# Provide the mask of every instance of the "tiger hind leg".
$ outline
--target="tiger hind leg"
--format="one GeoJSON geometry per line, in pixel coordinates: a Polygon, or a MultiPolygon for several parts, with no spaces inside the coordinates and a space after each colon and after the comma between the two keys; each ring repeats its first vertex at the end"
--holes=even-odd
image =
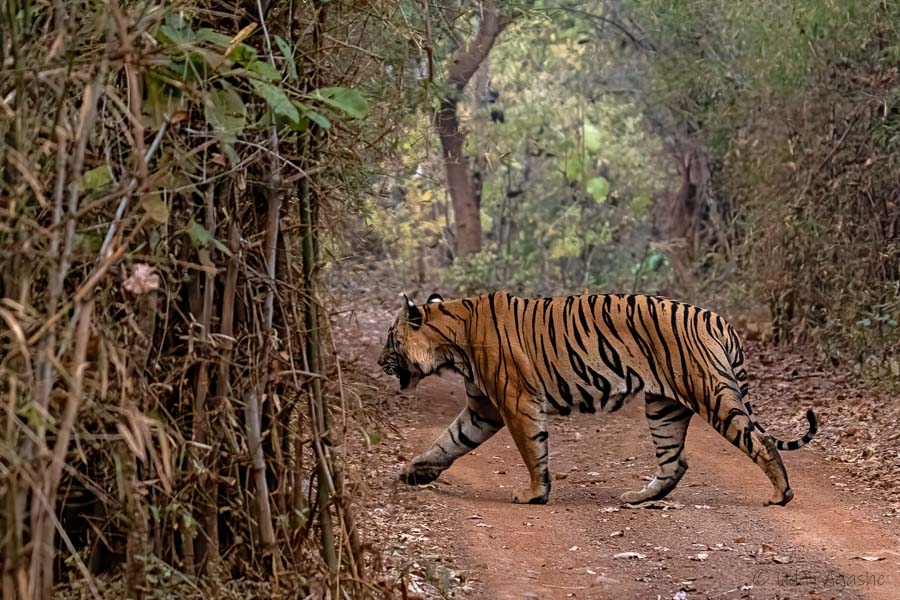
{"type": "Polygon", "coordinates": [[[764,504],[785,506],[793,498],[794,494],[789,484],[786,469],[778,451],[771,437],[759,431],[748,414],[739,394],[727,386],[720,386],[716,403],[719,408],[718,412],[707,412],[706,417],[708,421],[722,436],[746,454],[768,477],[774,489],[772,496],[764,504]]]}
{"type": "Polygon", "coordinates": [[[659,396],[646,395],[645,409],[655,449],[658,466],[653,478],[642,490],[625,492],[620,498],[623,502],[631,504],[662,499],[674,489],[688,468],[688,464],[684,454],[684,447],[686,435],[693,412],[677,401],[659,396]]]}

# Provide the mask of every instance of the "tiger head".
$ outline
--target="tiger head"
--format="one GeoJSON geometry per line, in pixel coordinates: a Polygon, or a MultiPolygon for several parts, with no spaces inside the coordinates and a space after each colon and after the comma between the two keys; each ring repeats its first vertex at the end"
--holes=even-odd
{"type": "MultiPolygon", "coordinates": [[[[378,362],[386,374],[397,377],[402,390],[412,389],[425,377],[447,368],[454,369],[454,354],[448,350],[438,334],[430,328],[424,326],[429,311],[427,306],[420,308],[404,294],[405,305],[398,314],[389,330],[386,342],[378,362]]],[[[438,294],[431,294],[426,304],[440,303],[444,300],[438,294]]]]}

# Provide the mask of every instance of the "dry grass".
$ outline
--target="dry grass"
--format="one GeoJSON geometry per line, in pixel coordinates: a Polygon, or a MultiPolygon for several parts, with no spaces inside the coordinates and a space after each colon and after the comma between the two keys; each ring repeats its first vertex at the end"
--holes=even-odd
{"type": "Polygon", "coordinates": [[[367,120],[353,120],[309,93],[325,86],[352,87],[384,69],[378,56],[360,49],[401,34],[377,15],[393,13],[392,6],[304,3],[249,4],[241,8],[214,2],[176,6],[154,2],[50,3],[3,0],[0,48],[0,174],[0,469],[3,599],[46,597],[62,582],[73,597],[202,597],[221,587],[220,597],[258,597],[339,594],[376,595],[352,518],[352,490],[343,481],[342,426],[331,423],[332,414],[343,415],[340,372],[319,300],[320,223],[337,221],[357,193],[348,174],[360,170],[359,146],[378,153],[388,113],[376,106],[367,120]],[[273,120],[272,88],[332,124],[326,131],[313,116],[301,126],[273,120]],[[249,73],[262,61],[281,72],[282,82],[249,73]],[[259,59],[242,63],[235,56],[252,51],[259,59]]]}

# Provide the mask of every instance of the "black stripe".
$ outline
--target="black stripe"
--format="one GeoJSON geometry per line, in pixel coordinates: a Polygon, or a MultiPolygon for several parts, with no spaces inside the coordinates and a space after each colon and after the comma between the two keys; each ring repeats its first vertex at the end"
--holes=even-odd
{"type": "Polygon", "coordinates": [[[575,374],[583,381],[589,385],[591,382],[587,374],[585,362],[582,358],[572,347],[567,338],[564,339],[569,361],[575,374]]]}
{"type": "Polygon", "coordinates": [[[548,335],[550,343],[554,353],[555,358],[558,355],[555,326],[555,322],[553,318],[553,307],[551,306],[549,313],[549,320],[547,321],[548,335]]]}
{"type": "Polygon", "coordinates": [[[560,374],[555,365],[552,365],[553,374],[555,377],[560,395],[567,404],[571,406],[573,403],[573,398],[568,383],[560,374]]]}
{"type": "Polygon", "coordinates": [[[469,410],[471,417],[472,424],[477,427],[481,428],[479,423],[484,423],[491,427],[491,428],[498,429],[503,426],[503,422],[494,420],[484,416],[475,411],[470,408],[469,410]]]}
{"type": "Polygon", "coordinates": [[[598,352],[604,364],[614,373],[620,377],[624,377],[620,358],[618,354],[615,350],[609,343],[598,327],[595,322],[594,329],[598,337],[598,352]]]}
{"type": "Polygon", "coordinates": [[[677,461],[680,457],[683,451],[683,445],[678,451],[669,457],[659,463],[660,466],[664,466],[673,462],[677,461]]]}
{"type": "Polygon", "coordinates": [[[594,405],[594,400],[592,395],[580,385],[576,384],[576,387],[580,393],[582,397],[582,401],[579,405],[579,410],[583,413],[595,413],[596,409],[594,405]]]}
{"type": "Polygon", "coordinates": [[[672,392],[678,392],[674,389],[676,376],[669,347],[669,343],[664,337],[660,325],[658,311],[655,303],[652,299],[648,298],[646,302],[648,311],[653,322],[659,339],[664,351],[666,364],[668,371],[667,379],[669,384],[673,388],[672,392]]]}
{"type": "MultiPolygon", "coordinates": [[[[601,314],[605,325],[612,335],[621,342],[623,342],[616,329],[611,315],[609,311],[612,305],[612,297],[607,295],[604,298],[603,304],[601,308],[601,314]]],[[[621,307],[619,303],[619,308],[621,311],[621,307]]]]}
{"type": "Polygon", "coordinates": [[[451,318],[461,321],[465,321],[465,319],[455,314],[448,310],[444,303],[440,303],[437,305],[439,311],[443,314],[451,318]]]}
{"type": "Polygon", "coordinates": [[[458,428],[457,426],[458,435],[460,442],[471,449],[477,448],[479,444],[471,440],[462,430],[462,423],[458,421],[458,428]]]}

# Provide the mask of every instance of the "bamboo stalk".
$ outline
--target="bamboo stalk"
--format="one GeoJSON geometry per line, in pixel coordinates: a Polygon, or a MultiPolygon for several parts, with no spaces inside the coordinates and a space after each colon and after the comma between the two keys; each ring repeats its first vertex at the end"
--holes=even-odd
{"type": "MultiPolygon", "coordinates": [[[[20,506],[19,477],[17,473],[9,477],[8,487],[5,498],[5,509],[3,517],[5,544],[2,579],[2,600],[16,600],[16,580],[21,568],[20,562],[23,539],[23,506],[20,506]]],[[[15,422],[16,408],[18,393],[18,379],[15,373],[10,373],[8,385],[8,405],[6,409],[7,418],[5,432],[5,443],[12,448],[17,447],[17,427],[15,422]]]]}
{"type": "MultiPolygon", "coordinates": [[[[269,358],[272,345],[272,318],[274,302],[274,277],[275,273],[274,250],[277,243],[281,200],[279,188],[268,193],[268,202],[266,228],[266,249],[268,284],[265,300],[265,327],[264,346],[262,354],[262,372],[259,382],[250,386],[245,403],[245,423],[248,439],[258,514],[258,524],[260,541],[264,555],[273,555],[273,559],[278,560],[274,555],[276,547],[268,485],[266,474],[267,470],[261,435],[261,417],[259,397],[265,390],[268,382],[269,358]]],[[[277,138],[272,142],[277,143],[277,138]]]]}
{"type": "MultiPolygon", "coordinates": [[[[313,445],[316,454],[318,480],[317,497],[322,553],[330,573],[336,574],[338,569],[330,507],[334,487],[331,471],[331,458],[326,442],[328,435],[328,415],[325,409],[320,378],[313,378],[311,384],[310,409],[313,445]]],[[[309,372],[320,373],[320,348],[317,305],[314,299],[315,288],[314,277],[316,257],[315,248],[313,214],[307,180],[303,179],[298,191],[303,237],[303,265],[306,327],[307,331],[306,349],[309,372]]]]}
{"type": "MultiPolygon", "coordinates": [[[[57,123],[56,132],[57,143],[56,154],[56,174],[52,220],[51,236],[49,248],[49,257],[56,262],[56,269],[52,272],[48,272],[48,299],[47,312],[48,318],[56,313],[62,291],[62,285],[65,274],[61,272],[62,263],[58,260],[60,249],[59,227],[62,221],[68,154],[67,153],[67,136],[62,126],[57,123]]],[[[38,405],[45,410],[49,405],[49,401],[53,380],[51,364],[49,358],[56,346],[56,330],[54,326],[49,332],[42,345],[42,349],[38,356],[36,361],[39,372],[39,385],[36,396],[38,405]]],[[[42,430],[38,436],[43,437],[42,430]]]]}
{"type": "MultiPolygon", "coordinates": [[[[231,255],[228,260],[221,303],[220,330],[223,348],[216,361],[216,376],[212,409],[220,418],[228,398],[230,386],[230,364],[233,352],[234,316],[238,270],[238,259],[240,248],[240,229],[234,215],[229,227],[229,238],[228,247],[231,255]]],[[[204,525],[210,544],[207,565],[207,570],[214,575],[219,568],[220,558],[218,516],[219,494],[219,485],[217,481],[209,489],[211,511],[207,512],[207,520],[204,525]]],[[[218,464],[213,467],[218,472],[218,464]]]]}
{"type": "Polygon", "coordinates": [[[268,483],[266,477],[266,463],[262,447],[260,422],[259,399],[257,393],[258,386],[252,385],[246,398],[245,413],[245,420],[254,484],[256,491],[256,501],[258,512],[260,542],[264,553],[271,553],[275,551],[275,537],[272,522],[272,516],[269,499],[268,483]]]}
{"type": "Polygon", "coordinates": [[[47,507],[32,507],[37,517],[35,521],[37,527],[33,531],[33,541],[32,576],[30,584],[31,597],[48,598],[53,584],[54,534],[55,530],[52,518],[63,467],[74,428],[76,416],[81,402],[83,377],[86,366],[86,357],[92,319],[93,299],[89,299],[82,307],[76,333],[76,339],[71,382],[69,392],[57,437],[52,453],[52,460],[42,479],[39,492],[47,498],[47,507]]]}
{"type": "MultiPolygon", "coordinates": [[[[96,77],[85,86],[71,167],[67,210],[70,217],[66,223],[61,254],[57,274],[57,285],[60,290],[71,265],[76,226],[76,215],[82,188],[80,184],[89,135],[96,116],[102,81],[106,74],[107,59],[104,55],[96,77]]],[[[48,594],[53,582],[53,529],[45,510],[33,508],[31,521],[33,546],[29,580],[29,591],[43,598],[48,594]]],[[[51,507],[55,507],[56,491],[72,425],[67,432],[59,431],[50,470],[35,485],[44,489],[33,491],[46,494],[51,507]],[[61,449],[63,456],[57,459],[57,449],[61,449]],[[65,449],[59,444],[65,439],[65,449]]],[[[89,327],[90,318],[83,318],[82,309],[92,307],[92,300],[83,303],[77,302],[76,309],[79,330],[76,341],[76,366],[83,362],[87,347],[82,348],[81,361],[77,360],[79,343],[87,344],[80,332],[83,323],[89,327]]],[[[39,453],[44,451],[43,431],[38,433],[39,453]]],[[[73,399],[70,391],[70,400],[66,406],[67,412],[72,404],[76,409],[79,398],[73,399]]],[[[80,386],[82,373],[76,372],[74,378],[77,382],[79,397],[81,392],[80,386]]]]}
{"type": "MultiPolygon", "coordinates": [[[[208,355],[212,336],[211,324],[212,320],[212,310],[215,286],[215,273],[203,272],[203,291],[200,323],[203,339],[201,346],[201,360],[197,370],[194,412],[194,440],[202,444],[209,444],[211,427],[208,400],[210,384],[208,355]]],[[[209,531],[216,528],[217,506],[207,497],[202,497],[200,504],[200,522],[203,532],[195,541],[195,556],[197,572],[202,573],[211,557],[217,563],[219,554],[217,532],[209,531]],[[212,532],[217,536],[213,540],[212,532]]],[[[205,226],[208,231],[215,232],[215,209],[213,203],[214,185],[210,184],[205,193],[205,226]]],[[[215,468],[213,464],[207,464],[199,476],[201,494],[206,491],[211,474],[215,475],[215,468]]],[[[215,459],[208,453],[202,463],[208,463],[215,459]]]]}

